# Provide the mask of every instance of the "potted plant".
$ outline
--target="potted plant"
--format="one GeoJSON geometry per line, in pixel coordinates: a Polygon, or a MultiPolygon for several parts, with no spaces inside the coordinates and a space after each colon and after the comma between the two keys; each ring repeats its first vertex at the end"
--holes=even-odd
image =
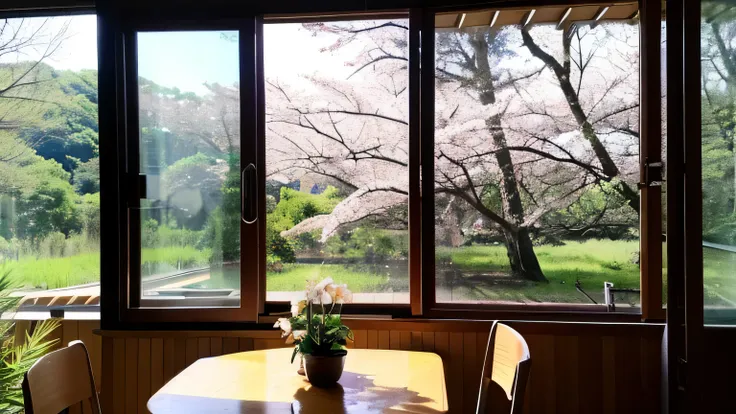
{"type": "Polygon", "coordinates": [[[352,302],[352,294],[346,285],[335,284],[331,278],[327,278],[318,283],[309,281],[306,291],[306,299],[292,304],[292,316],[288,318],[280,318],[274,326],[282,329],[282,336],[287,338],[286,342],[295,344],[292,360],[299,354],[303,357],[303,366],[308,380],[314,385],[320,387],[327,387],[335,384],[341,377],[347,352],[346,342],[353,339],[352,331],[342,323],[340,314],[343,304],[352,302]]]}

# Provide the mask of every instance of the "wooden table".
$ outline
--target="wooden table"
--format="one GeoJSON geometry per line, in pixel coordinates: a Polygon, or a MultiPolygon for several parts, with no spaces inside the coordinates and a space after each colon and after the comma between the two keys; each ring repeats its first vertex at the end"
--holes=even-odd
{"type": "Polygon", "coordinates": [[[446,413],[448,408],[442,359],[434,353],[385,350],[350,349],[343,374],[338,386],[326,390],[311,386],[306,378],[296,373],[298,362],[290,364],[292,349],[283,348],[232,354],[198,360],[175,377],[148,400],[148,409],[153,413],[308,413],[330,414],[351,413],[446,413]]]}

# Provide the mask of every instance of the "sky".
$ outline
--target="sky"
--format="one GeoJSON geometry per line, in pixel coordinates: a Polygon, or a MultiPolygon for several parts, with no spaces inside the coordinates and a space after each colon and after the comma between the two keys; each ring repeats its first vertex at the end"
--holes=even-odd
{"type": "MultiPolygon", "coordinates": [[[[6,30],[0,41],[7,41],[10,34],[18,31],[20,36],[27,37],[37,30],[42,41],[47,39],[56,34],[68,23],[68,28],[60,48],[46,62],[57,69],[66,70],[97,69],[97,21],[95,15],[70,16],[46,18],[38,17],[22,19],[18,18],[8,19],[8,24],[14,30],[6,30]]],[[[45,45],[29,48],[24,48],[22,53],[5,54],[0,58],[0,62],[7,63],[19,61],[35,60],[45,51],[45,45]]]]}
{"type": "MultiPolygon", "coordinates": [[[[231,85],[239,80],[237,32],[209,31],[190,31],[186,32],[144,32],[138,34],[138,45],[139,75],[166,87],[177,87],[181,90],[201,94],[207,92],[204,82],[231,85]]],[[[327,35],[314,36],[297,23],[287,24],[269,24],[264,26],[264,66],[267,77],[297,84],[301,81],[302,75],[328,72],[330,76],[347,77],[353,69],[344,65],[346,50],[341,53],[319,52],[320,48],[331,44],[333,40],[327,35]]],[[[92,15],[44,18],[9,19],[10,25],[27,35],[40,28],[46,39],[57,32],[66,24],[70,25],[60,49],[46,62],[57,69],[67,70],[97,69],[97,48],[96,17],[92,15]]],[[[10,54],[0,57],[0,62],[11,62],[36,59],[43,51],[43,47],[35,49],[26,49],[23,54],[10,54]]]]}

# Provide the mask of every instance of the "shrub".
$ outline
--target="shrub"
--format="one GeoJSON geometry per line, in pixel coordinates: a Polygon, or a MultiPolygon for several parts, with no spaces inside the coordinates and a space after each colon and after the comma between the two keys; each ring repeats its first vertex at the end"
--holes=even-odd
{"type": "Polygon", "coordinates": [[[296,260],[295,250],[300,249],[318,247],[315,234],[307,233],[300,235],[293,239],[288,240],[281,236],[281,232],[290,229],[305,219],[322,214],[329,214],[340,201],[337,188],[329,186],[324,192],[318,195],[305,193],[286,187],[280,187],[280,201],[267,217],[266,243],[267,255],[272,255],[285,263],[292,263],[296,260]]]}
{"type": "Polygon", "coordinates": [[[359,227],[347,232],[342,232],[337,235],[331,237],[327,240],[324,250],[331,255],[358,259],[362,258],[383,260],[388,259],[396,259],[408,257],[408,235],[404,232],[402,232],[364,227],[359,227]]]}
{"type": "Polygon", "coordinates": [[[59,232],[54,232],[49,234],[43,238],[39,245],[39,252],[41,256],[46,257],[63,257],[64,255],[65,246],[66,238],[64,234],[59,232]]]}
{"type": "MultiPolygon", "coordinates": [[[[42,356],[52,349],[59,340],[54,338],[52,334],[60,325],[59,320],[51,319],[37,323],[33,330],[28,332],[24,339],[24,344],[17,343],[12,321],[0,321],[0,380],[0,413],[17,413],[22,412],[23,393],[21,383],[27,370],[42,356]]],[[[0,275],[0,314],[11,310],[16,306],[18,298],[9,297],[10,290],[15,287],[10,277],[10,271],[2,268],[0,275]]]]}
{"type": "Polygon", "coordinates": [[[715,227],[704,234],[703,239],[708,242],[731,245],[736,245],[736,222],[728,222],[715,227]]]}
{"type": "MultiPolygon", "coordinates": [[[[266,249],[267,257],[272,256],[285,263],[293,263],[296,259],[294,247],[291,241],[281,236],[279,231],[272,226],[267,225],[266,234],[266,249]]],[[[268,223],[269,218],[267,218],[268,223]]]]}

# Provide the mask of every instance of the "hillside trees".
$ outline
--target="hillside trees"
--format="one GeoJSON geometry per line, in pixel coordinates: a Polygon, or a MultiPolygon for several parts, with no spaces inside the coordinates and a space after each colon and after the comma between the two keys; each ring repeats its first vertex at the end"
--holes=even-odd
{"type": "MultiPolygon", "coordinates": [[[[87,230],[86,224],[100,220],[80,219],[79,210],[89,210],[89,200],[78,195],[98,191],[98,179],[88,171],[85,185],[73,187],[73,169],[97,158],[97,90],[96,71],[57,71],[47,64],[60,49],[67,36],[69,21],[53,29],[49,19],[0,19],[0,55],[7,58],[0,66],[0,207],[0,237],[7,239],[25,239],[35,244],[48,235],[58,232],[66,237],[87,230]]],[[[88,166],[94,168],[94,160],[88,166]]]]}

